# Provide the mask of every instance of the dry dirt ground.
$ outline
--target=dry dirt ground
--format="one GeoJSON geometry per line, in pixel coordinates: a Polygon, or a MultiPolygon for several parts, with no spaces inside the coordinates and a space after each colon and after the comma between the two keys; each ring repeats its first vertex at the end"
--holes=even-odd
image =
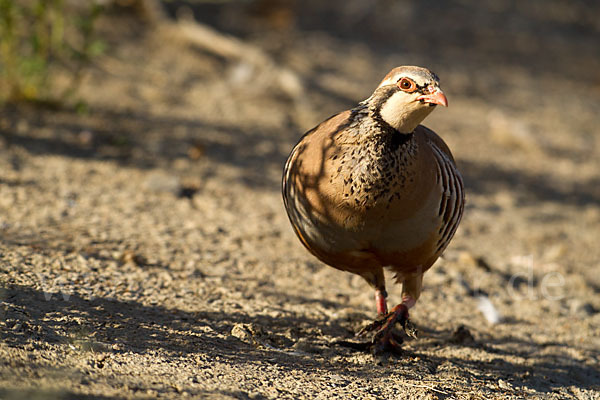
{"type": "MultiPolygon", "coordinates": [[[[310,1],[301,4],[239,3],[197,7],[198,19],[243,38],[244,46],[266,53],[278,69],[195,44],[164,24],[146,25],[137,16],[115,11],[103,18],[100,25],[110,49],[92,65],[79,93],[91,110],[87,113],[7,105],[0,112],[0,398],[154,398],[285,399],[334,398],[379,399],[600,398],[600,129],[600,68],[598,7],[589,2],[377,2],[375,8],[356,1],[326,3],[310,1]],[[330,115],[366,99],[386,71],[398,64],[424,64],[438,73],[450,101],[449,109],[437,109],[425,122],[447,140],[457,159],[468,189],[465,218],[446,254],[426,275],[424,292],[412,316],[421,336],[405,341],[403,354],[374,356],[360,347],[352,333],[375,317],[372,292],[361,279],[322,265],[303,249],[288,224],[278,189],[285,156],[302,133],[330,115]],[[483,295],[502,316],[501,321],[492,324],[480,309],[483,295]]],[[[390,301],[399,300],[399,288],[390,284],[390,301]]]]}

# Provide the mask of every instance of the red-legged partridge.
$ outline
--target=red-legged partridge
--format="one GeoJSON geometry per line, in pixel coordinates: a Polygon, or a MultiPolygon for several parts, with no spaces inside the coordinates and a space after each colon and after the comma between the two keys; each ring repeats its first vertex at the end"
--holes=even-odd
{"type": "Polygon", "coordinates": [[[283,177],[283,199],[291,224],[302,243],[313,255],[332,267],[360,275],[374,288],[379,319],[366,329],[374,332],[375,352],[396,347],[401,340],[393,332],[392,328],[397,322],[406,327],[409,309],[414,306],[421,292],[423,275],[443,252],[453,236],[461,219],[464,203],[463,183],[449,148],[436,133],[420,124],[436,105],[448,106],[447,100],[439,85],[439,78],[428,69],[412,66],[401,66],[389,72],[371,96],[356,107],[333,116],[306,133],[292,151],[285,165],[283,177]],[[387,313],[384,267],[394,272],[396,281],[403,284],[402,302],[387,313]]]}

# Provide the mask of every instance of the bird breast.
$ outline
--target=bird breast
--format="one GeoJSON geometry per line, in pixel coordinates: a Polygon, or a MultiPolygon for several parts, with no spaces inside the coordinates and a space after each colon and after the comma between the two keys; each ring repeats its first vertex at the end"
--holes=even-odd
{"type": "Polygon", "coordinates": [[[284,197],[288,214],[296,232],[307,248],[323,261],[341,269],[350,269],[350,264],[362,265],[368,262],[384,265],[403,263],[428,267],[443,250],[454,233],[462,212],[462,183],[451,159],[432,142],[428,135],[438,136],[424,128],[411,135],[399,137],[374,135],[357,143],[357,137],[340,134],[330,135],[320,131],[308,135],[297,145],[289,159],[284,180],[284,197]]]}
{"type": "Polygon", "coordinates": [[[438,213],[440,201],[443,197],[443,188],[437,184],[436,170],[422,168],[426,163],[426,151],[419,151],[423,144],[417,139],[413,138],[400,145],[395,144],[391,137],[373,138],[360,152],[353,148],[341,147],[340,166],[330,180],[332,187],[336,187],[336,199],[332,199],[332,204],[337,202],[338,223],[340,227],[339,237],[350,236],[361,239],[362,245],[376,251],[383,257],[387,254],[397,254],[419,247],[434,248],[437,244],[437,232],[442,223],[442,218],[438,213]]]}
{"type": "Polygon", "coordinates": [[[411,190],[411,186],[415,182],[416,174],[415,164],[417,160],[418,147],[416,141],[410,139],[401,145],[394,142],[403,139],[397,139],[383,135],[376,135],[371,138],[361,145],[339,145],[339,161],[336,168],[329,181],[339,192],[340,201],[352,209],[356,213],[367,213],[371,210],[383,207],[389,211],[395,201],[400,199],[411,190]]]}

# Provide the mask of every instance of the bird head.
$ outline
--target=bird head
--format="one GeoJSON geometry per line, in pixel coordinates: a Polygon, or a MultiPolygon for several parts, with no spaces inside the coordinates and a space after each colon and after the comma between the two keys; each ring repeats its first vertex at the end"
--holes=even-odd
{"type": "Polygon", "coordinates": [[[429,115],[436,105],[448,106],[447,98],[439,86],[439,78],[432,72],[425,68],[413,66],[400,66],[389,72],[379,85],[369,100],[375,113],[384,121],[399,132],[409,134],[429,115]]]}

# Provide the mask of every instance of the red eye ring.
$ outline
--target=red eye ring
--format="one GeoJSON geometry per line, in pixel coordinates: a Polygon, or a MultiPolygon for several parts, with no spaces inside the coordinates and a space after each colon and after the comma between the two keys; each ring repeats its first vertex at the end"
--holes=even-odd
{"type": "Polygon", "coordinates": [[[404,77],[399,80],[397,84],[400,89],[406,92],[414,92],[417,88],[415,82],[408,78],[404,77]]]}

